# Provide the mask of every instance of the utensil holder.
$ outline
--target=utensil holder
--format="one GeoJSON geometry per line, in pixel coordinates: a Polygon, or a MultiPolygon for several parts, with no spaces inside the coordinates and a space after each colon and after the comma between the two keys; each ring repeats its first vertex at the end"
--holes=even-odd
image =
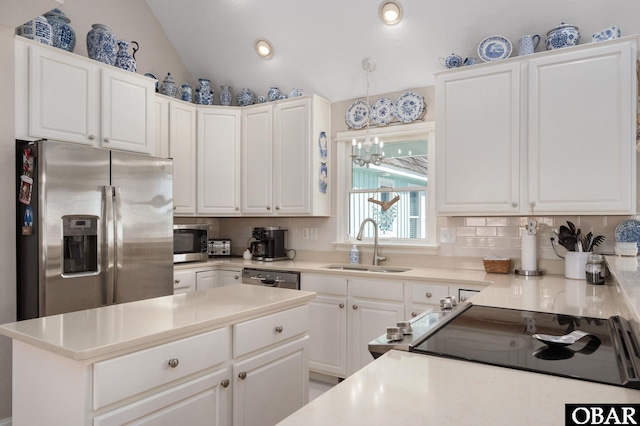
{"type": "Polygon", "coordinates": [[[585,280],[586,276],[585,267],[587,262],[588,256],[593,252],[567,252],[565,256],[565,277],[571,279],[578,279],[585,280]]]}

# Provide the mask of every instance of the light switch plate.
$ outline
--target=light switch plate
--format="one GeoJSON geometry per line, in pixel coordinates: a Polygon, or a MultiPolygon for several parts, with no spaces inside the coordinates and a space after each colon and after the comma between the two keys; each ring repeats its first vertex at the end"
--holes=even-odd
{"type": "Polygon", "coordinates": [[[317,228],[313,227],[315,228],[310,228],[310,239],[313,240],[317,240],[317,228]]]}
{"type": "Polygon", "coordinates": [[[303,228],[302,231],[302,239],[304,240],[308,240],[309,238],[309,228],[303,228]]]}

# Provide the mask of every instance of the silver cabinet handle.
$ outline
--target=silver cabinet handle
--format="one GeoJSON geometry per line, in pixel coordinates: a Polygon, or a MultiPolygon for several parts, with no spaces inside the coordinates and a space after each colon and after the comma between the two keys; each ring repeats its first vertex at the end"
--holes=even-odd
{"type": "Polygon", "coordinates": [[[228,387],[230,383],[229,379],[225,379],[221,381],[221,385],[223,388],[227,388],[228,387]]]}
{"type": "Polygon", "coordinates": [[[177,206],[174,206],[173,209],[176,210],[177,208],[177,206]]]}
{"type": "Polygon", "coordinates": [[[90,140],[95,140],[95,135],[89,135],[88,138],[90,140]]]}
{"type": "Polygon", "coordinates": [[[240,279],[239,278],[239,275],[235,275],[234,278],[236,280],[240,279]]]}
{"type": "Polygon", "coordinates": [[[178,366],[179,362],[179,360],[174,358],[168,361],[168,365],[172,368],[176,368],[178,366]]]}
{"type": "Polygon", "coordinates": [[[346,306],[342,303],[340,303],[339,306],[340,309],[342,309],[346,306]]]}
{"type": "Polygon", "coordinates": [[[275,328],[275,332],[278,333],[282,333],[283,331],[283,327],[281,326],[276,326],[275,328]]]}
{"type": "Polygon", "coordinates": [[[276,206],[276,210],[280,210],[280,207],[278,206],[276,206]]]}
{"type": "Polygon", "coordinates": [[[247,373],[245,372],[240,372],[238,376],[241,380],[245,380],[247,376],[247,373]]]}
{"type": "Polygon", "coordinates": [[[514,208],[517,208],[518,207],[518,203],[516,202],[512,202],[511,206],[514,208]]]}
{"type": "Polygon", "coordinates": [[[235,211],[239,211],[240,210],[239,207],[235,207],[235,211]]]}
{"type": "Polygon", "coordinates": [[[356,309],[357,311],[358,307],[357,305],[353,305],[352,307],[355,311],[356,309]]]}
{"type": "Polygon", "coordinates": [[[529,204],[531,208],[535,207],[536,206],[536,202],[535,201],[531,201],[529,204]]]}
{"type": "Polygon", "coordinates": [[[432,297],[432,293],[430,292],[428,292],[425,294],[427,298],[431,298],[432,297]]]}
{"type": "Polygon", "coordinates": [[[463,296],[461,298],[460,296],[460,301],[463,302],[465,302],[467,299],[467,297],[463,296]]]}
{"type": "Polygon", "coordinates": [[[271,210],[271,207],[269,206],[266,207],[267,210],[271,210]]]}
{"type": "Polygon", "coordinates": [[[108,138],[104,138],[104,142],[107,143],[111,142],[110,141],[110,139],[108,138]]]}
{"type": "Polygon", "coordinates": [[[418,314],[416,312],[412,312],[411,315],[412,317],[416,317],[418,314]]]}
{"type": "Polygon", "coordinates": [[[176,284],[179,284],[180,283],[180,279],[178,279],[174,280],[175,285],[176,284]]]}

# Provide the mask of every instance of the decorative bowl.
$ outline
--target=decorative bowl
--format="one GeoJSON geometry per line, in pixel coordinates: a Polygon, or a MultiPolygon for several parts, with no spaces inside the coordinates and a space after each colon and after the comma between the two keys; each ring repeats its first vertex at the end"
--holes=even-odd
{"type": "Polygon", "coordinates": [[[621,33],[620,29],[616,26],[611,26],[613,27],[608,28],[596,33],[592,34],[592,42],[599,42],[619,38],[621,37],[621,33]]]}
{"type": "Polygon", "coordinates": [[[578,27],[561,22],[561,25],[554,28],[547,33],[547,37],[545,43],[547,50],[551,50],[578,45],[580,39],[580,35],[578,27]]]}

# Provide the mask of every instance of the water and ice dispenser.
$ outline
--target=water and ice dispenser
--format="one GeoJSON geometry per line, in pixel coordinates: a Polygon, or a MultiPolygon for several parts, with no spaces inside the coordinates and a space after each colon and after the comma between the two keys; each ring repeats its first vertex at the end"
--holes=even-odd
{"type": "Polygon", "coordinates": [[[75,274],[98,273],[98,249],[97,226],[98,218],[95,216],[65,216],[63,219],[63,239],[64,251],[63,274],[75,274]]]}

